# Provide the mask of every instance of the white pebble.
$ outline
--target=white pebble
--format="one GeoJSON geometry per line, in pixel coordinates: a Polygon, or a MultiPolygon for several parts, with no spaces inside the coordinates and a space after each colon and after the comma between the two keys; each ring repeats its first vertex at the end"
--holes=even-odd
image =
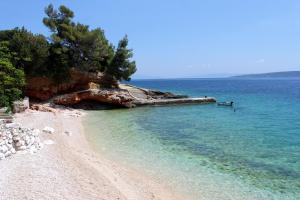
{"type": "Polygon", "coordinates": [[[54,144],[54,141],[52,140],[44,140],[43,144],[50,145],[54,144]]]}
{"type": "Polygon", "coordinates": [[[72,132],[66,131],[64,133],[69,136],[72,136],[72,132]]]}
{"type": "Polygon", "coordinates": [[[43,130],[43,132],[51,134],[53,134],[55,131],[53,128],[49,127],[46,126],[43,130]]]}
{"type": "Polygon", "coordinates": [[[7,146],[5,145],[4,144],[0,150],[2,153],[6,153],[8,150],[7,146]]]}

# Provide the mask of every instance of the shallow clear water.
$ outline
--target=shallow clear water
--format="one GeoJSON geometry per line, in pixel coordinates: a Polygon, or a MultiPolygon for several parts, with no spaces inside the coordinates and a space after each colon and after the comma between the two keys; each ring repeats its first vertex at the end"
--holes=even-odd
{"type": "Polygon", "coordinates": [[[89,139],[100,152],[109,157],[146,173],[159,179],[175,190],[179,191],[193,199],[300,199],[300,80],[251,80],[229,79],[197,79],[193,80],[164,80],[134,81],[130,83],[143,87],[175,92],[192,96],[214,96],[220,101],[232,99],[235,103],[235,110],[227,107],[219,107],[214,104],[210,105],[190,105],[151,107],[142,107],[134,109],[125,109],[96,111],[90,112],[85,123],[89,139]]]}

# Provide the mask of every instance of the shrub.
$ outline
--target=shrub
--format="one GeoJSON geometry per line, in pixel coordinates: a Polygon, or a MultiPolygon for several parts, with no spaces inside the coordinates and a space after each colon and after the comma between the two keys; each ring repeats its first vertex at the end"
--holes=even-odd
{"type": "Polygon", "coordinates": [[[7,42],[0,42],[0,107],[6,107],[11,108],[13,103],[13,101],[17,100],[21,97],[22,91],[22,89],[25,84],[25,76],[23,70],[18,68],[14,67],[11,61],[12,56],[10,52],[8,47],[9,43],[7,42]]]}

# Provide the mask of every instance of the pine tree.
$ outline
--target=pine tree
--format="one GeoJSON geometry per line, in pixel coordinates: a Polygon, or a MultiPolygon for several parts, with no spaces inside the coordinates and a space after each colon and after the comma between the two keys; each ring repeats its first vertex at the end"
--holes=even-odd
{"type": "Polygon", "coordinates": [[[124,80],[129,81],[132,74],[136,72],[136,65],[135,61],[131,61],[130,59],[131,59],[133,55],[132,50],[127,48],[128,44],[128,41],[127,34],[124,38],[119,41],[117,49],[111,62],[108,66],[105,72],[106,75],[112,77],[117,80],[124,80]]]}

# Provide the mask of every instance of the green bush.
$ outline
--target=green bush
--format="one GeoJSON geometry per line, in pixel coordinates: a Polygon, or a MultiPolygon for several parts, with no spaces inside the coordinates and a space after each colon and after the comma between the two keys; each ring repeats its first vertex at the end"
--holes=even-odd
{"type": "Polygon", "coordinates": [[[22,93],[22,89],[25,84],[25,76],[23,70],[15,67],[13,65],[11,62],[12,55],[11,54],[8,47],[9,43],[7,42],[0,42],[0,107],[6,107],[11,108],[13,103],[13,101],[17,100],[21,97],[22,93]]]}

